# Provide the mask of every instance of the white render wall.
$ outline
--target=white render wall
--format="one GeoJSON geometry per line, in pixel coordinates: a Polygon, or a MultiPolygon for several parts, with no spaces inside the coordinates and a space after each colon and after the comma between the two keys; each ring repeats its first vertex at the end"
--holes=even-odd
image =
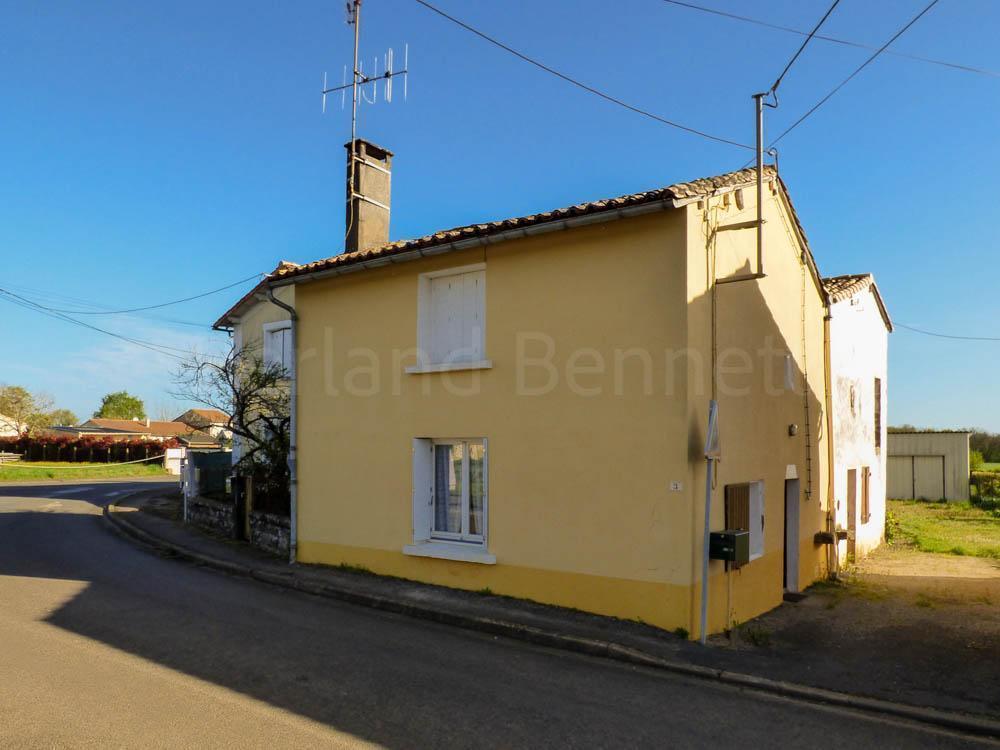
{"type": "MultiPolygon", "coordinates": [[[[886,472],[888,408],[887,365],[888,331],[873,293],[871,289],[831,305],[830,336],[834,462],[834,498],[838,526],[849,530],[848,506],[850,470],[855,470],[856,510],[854,551],[856,559],[860,559],[881,543],[884,537],[886,502],[886,472]],[[870,519],[864,523],[861,517],[862,477],[865,466],[870,468],[870,519]],[[881,379],[881,447],[876,449],[874,378],[881,379]]],[[[849,547],[848,542],[841,542],[839,550],[840,561],[846,561],[849,547]]]]}

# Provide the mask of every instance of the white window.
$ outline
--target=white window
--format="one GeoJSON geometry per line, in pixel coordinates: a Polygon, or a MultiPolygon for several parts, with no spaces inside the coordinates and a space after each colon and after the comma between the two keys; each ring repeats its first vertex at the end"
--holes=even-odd
{"type": "Polygon", "coordinates": [[[479,264],[421,275],[419,283],[418,318],[418,346],[425,358],[424,365],[444,369],[448,366],[488,366],[485,357],[485,265],[479,264]]]}
{"type": "Polygon", "coordinates": [[[279,366],[283,368],[287,374],[293,373],[294,355],[292,348],[291,321],[281,321],[274,323],[268,323],[263,326],[263,363],[266,367],[279,366]]]}
{"type": "Polygon", "coordinates": [[[488,507],[487,443],[485,439],[422,439],[413,440],[413,543],[403,550],[408,554],[412,554],[488,563],[495,562],[495,558],[486,552],[488,507]]]}

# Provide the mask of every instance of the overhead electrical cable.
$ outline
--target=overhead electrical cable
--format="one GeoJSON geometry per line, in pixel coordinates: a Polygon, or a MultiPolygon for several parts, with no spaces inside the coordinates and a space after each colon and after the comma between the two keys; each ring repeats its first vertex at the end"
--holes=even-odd
{"type": "Polygon", "coordinates": [[[189,357],[196,353],[188,350],[130,337],[107,330],[76,319],[47,307],[8,290],[0,288],[0,294],[8,301],[23,308],[60,320],[92,330],[175,359],[179,361],[188,361],[183,357],[179,356],[173,352],[179,352],[189,357]]]}
{"type": "Polygon", "coordinates": [[[940,0],[933,0],[901,28],[863,63],[807,111],[770,143],[769,148],[774,146],[815,112],[884,52],[888,47],[908,30],[922,17],[932,9],[940,0]]]}
{"type": "Polygon", "coordinates": [[[788,62],[771,87],[769,93],[776,93],[784,77],[831,14],[838,5],[841,0],[835,0],[826,12],[814,27],[808,34],[798,49],[788,62]]]}
{"type": "Polygon", "coordinates": [[[706,132],[663,117],[624,101],[578,80],[520,52],[438,8],[425,0],[415,0],[415,2],[475,35],[522,60],[568,83],[625,109],[665,125],[717,142],[748,150],[753,150],[753,146],[715,135],[706,132]]]}
{"type": "MultiPolygon", "coordinates": [[[[807,36],[810,32],[724,11],[680,0],[663,0],[665,3],[713,15],[801,36],[807,36]]],[[[897,51],[887,50],[885,54],[990,77],[1000,78],[1000,72],[988,69],[950,62],[897,51]]],[[[844,39],[819,34],[815,34],[814,38],[823,41],[861,49],[876,50],[875,46],[844,39]]]]}
{"type": "Polygon", "coordinates": [[[259,280],[264,274],[257,273],[222,287],[184,298],[147,306],[127,309],[94,311],[66,309],[53,309],[54,312],[67,313],[79,315],[111,315],[126,314],[162,308],[187,302],[206,297],[238,286],[252,280],[259,280]]]}
{"type": "Polygon", "coordinates": [[[933,337],[957,340],[974,341],[985,341],[1000,342],[1000,337],[967,336],[946,334],[934,332],[896,322],[894,322],[894,326],[900,327],[910,331],[933,337]]]}

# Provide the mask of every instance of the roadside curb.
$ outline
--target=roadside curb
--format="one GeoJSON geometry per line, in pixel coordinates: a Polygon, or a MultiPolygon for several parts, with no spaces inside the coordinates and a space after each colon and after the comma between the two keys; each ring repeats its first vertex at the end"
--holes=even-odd
{"type": "Polygon", "coordinates": [[[127,520],[113,502],[103,506],[103,516],[116,531],[144,545],[226,573],[309,594],[461,628],[514,639],[538,645],[670,672],[684,676],[711,680],[732,686],[810,702],[899,718],[941,728],[984,737],[1000,738],[1000,722],[987,718],[871,698],[736,672],[670,660],[614,642],[565,634],[504,620],[435,609],[410,602],[302,579],[292,573],[282,574],[224,560],[203,554],[153,535],[127,520]]]}

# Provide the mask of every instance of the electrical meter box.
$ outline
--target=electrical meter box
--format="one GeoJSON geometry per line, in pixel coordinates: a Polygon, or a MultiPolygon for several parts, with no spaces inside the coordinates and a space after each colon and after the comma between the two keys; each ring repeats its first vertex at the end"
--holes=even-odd
{"type": "Polygon", "coordinates": [[[750,562],[750,535],[748,530],[725,530],[710,533],[709,559],[723,560],[739,564],[744,564],[750,562]]]}

